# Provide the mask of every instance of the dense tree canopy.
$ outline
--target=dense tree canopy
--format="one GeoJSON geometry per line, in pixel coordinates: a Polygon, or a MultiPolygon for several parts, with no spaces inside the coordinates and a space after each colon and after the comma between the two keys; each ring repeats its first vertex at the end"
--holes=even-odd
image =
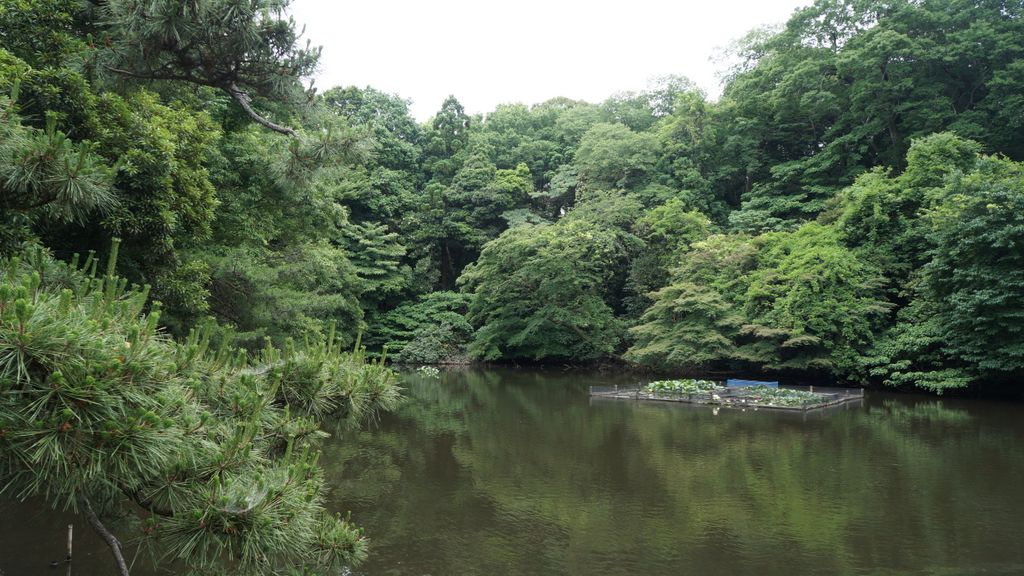
{"type": "Polygon", "coordinates": [[[367,87],[335,87],[296,106],[301,79],[315,67],[318,50],[302,46],[285,3],[209,1],[194,4],[111,2],[85,9],[73,2],[6,3],[1,12],[0,85],[14,96],[4,104],[4,250],[37,239],[63,255],[90,249],[102,253],[113,234],[126,239],[118,270],[164,302],[163,324],[181,336],[208,314],[236,330],[235,342],[251,349],[301,333],[323,334],[332,320],[346,343],[363,333],[375,353],[387,344],[394,359],[415,341],[416,358],[579,360],[620,357],[664,370],[730,368],[821,372],[852,380],[913,384],[925,374],[957,374],[949,386],[1018,375],[1014,282],[1009,260],[992,260],[1013,247],[1012,222],[974,212],[970,200],[1004,188],[1006,199],[976,205],[1012,205],[1014,161],[1020,160],[1022,21],[1012,5],[941,0],[890,3],[822,0],[797,11],[783,28],[754,31],[732,48],[738,60],[716,102],[683,77],[658,78],[646,91],[617,93],[598,105],[558,98],[536,105],[509,104],[473,117],[453,95],[422,125],[410,117],[408,100],[367,87]],[[956,245],[967,234],[990,243],[991,249],[956,245]],[[268,124],[298,137],[290,141],[260,130],[268,124]],[[295,128],[268,122],[271,113],[295,128]]]}
{"type": "MultiPolygon", "coordinates": [[[[683,77],[658,78],[647,90],[617,93],[598,105],[558,98],[535,105],[506,104],[485,115],[471,116],[454,95],[424,124],[410,117],[408,100],[368,87],[338,87],[301,97],[301,81],[316,66],[318,49],[302,46],[298,26],[287,17],[288,2],[205,1],[192,4],[109,2],[84,7],[76,2],[5,3],[1,12],[0,87],[14,96],[4,104],[4,249],[11,253],[24,240],[41,240],[63,258],[80,249],[102,253],[113,234],[126,239],[118,270],[164,302],[164,324],[179,336],[208,315],[237,329],[237,342],[251,349],[304,332],[323,333],[332,319],[342,340],[352,342],[363,331],[372,347],[408,345],[413,332],[452,333],[444,355],[572,360],[621,357],[664,368],[723,365],[830,372],[835,376],[889,380],[871,344],[888,342],[905,318],[922,314],[946,322],[953,310],[922,303],[947,304],[958,289],[937,276],[957,253],[934,227],[952,230],[972,213],[948,207],[951,181],[972,172],[984,154],[1003,154],[1005,163],[1020,160],[1022,21],[1017,8],[1000,3],[820,1],[799,11],[780,29],[754,31],[732,48],[737,59],[716,102],[683,77]],[[755,256],[729,291],[694,276],[694,258],[740,232],[755,256]],[[456,289],[472,302],[461,322],[429,322],[397,331],[390,313],[456,289]],[[511,324],[568,317],[608,328],[594,345],[540,329],[536,348],[509,346],[511,324]],[[667,363],[637,351],[674,349],[677,339],[661,342],[655,325],[684,338],[683,316],[728,340],[727,352],[696,352],[699,334],[667,363]],[[568,280],[551,305],[529,304],[536,275],[568,280]],[[702,308],[694,315],[666,303],[681,299],[702,308]],[[264,126],[297,136],[280,140],[264,126]],[[549,253],[558,272],[539,261],[549,253]]],[[[989,365],[977,353],[956,353],[956,364],[989,365]]],[[[992,350],[983,339],[954,348],[992,350]]]]}

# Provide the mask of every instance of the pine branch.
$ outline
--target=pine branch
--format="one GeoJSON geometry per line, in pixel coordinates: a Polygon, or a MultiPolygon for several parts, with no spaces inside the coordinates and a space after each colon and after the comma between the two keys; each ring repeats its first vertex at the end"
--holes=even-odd
{"type": "Polygon", "coordinates": [[[114,534],[107,529],[102,523],[92,507],[90,502],[87,497],[83,495],[79,495],[78,500],[83,509],[90,524],[96,533],[100,535],[110,548],[115,558],[120,576],[130,576],[129,570],[123,554],[121,544],[114,534]]]}
{"type": "Polygon", "coordinates": [[[236,84],[232,83],[225,89],[242,107],[254,121],[273,131],[293,137],[297,136],[294,129],[276,124],[262,116],[253,109],[249,103],[250,97],[244,92],[239,89],[236,84]]]}
{"type": "Polygon", "coordinates": [[[103,65],[106,70],[113,73],[141,80],[161,80],[189,82],[209,86],[209,84],[201,82],[190,76],[177,74],[165,73],[160,73],[153,71],[146,73],[140,73],[107,65],[103,65]]]}
{"type": "Polygon", "coordinates": [[[182,81],[210,87],[222,89],[232,97],[255,122],[273,131],[293,137],[297,137],[297,134],[293,128],[277,124],[259,114],[250,104],[251,98],[232,81],[225,85],[203,81],[186,75],[151,72],[152,73],[140,73],[104,65],[107,70],[114,73],[138,79],[182,81]]]}

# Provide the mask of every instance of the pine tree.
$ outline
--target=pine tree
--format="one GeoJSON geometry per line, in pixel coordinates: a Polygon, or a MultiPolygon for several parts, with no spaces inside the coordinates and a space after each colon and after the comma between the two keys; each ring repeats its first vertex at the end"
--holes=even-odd
{"type": "Polygon", "coordinates": [[[320,54],[320,48],[297,47],[300,35],[293,20],[285,17],[291,0],[193,0],[186,2],[175,0],[108,0],[101,5],[99,18],[106,48],[102,53],[102,64],[105,69],[125,76],[149,80],[181,81],[222,90],[233,98],[254,121],[274,131],[294,136],[296,132],[291,128],[277,124],[256,111],[251,105],[252,97],[283,98],[298,88],[298,80],[315,70],[320,54]]]}
{"type": "Polygon", "coordinates": [[[0,250],[9,250],[18,239],[17,231],[40,219],[56,223],[81,222],[94,212],[108,210],[115,205],[115,197],[111,184],[112,172],[94,152],[92,144],[88,142],[75,143],[56,128],[56,115],[47,114],[44,130],[24,126],[15,104],[19,90],[16,81],[11,98],[0,97],[0,228],[5,229],[0,238],[0,250]]]}
{"type": "Polygon", "coordinates": [[[380,363],[364,363],[361,354],[340,352],[332,335],[301,348],[289,342],[282,351],[269,346],[252,358],[227,346],[213,347],[206,331],[196,330],[182,343],[169,339],[158,329],[159,303],[147,312],[147,289],[126,288],[127,282],[113,275],[113,256],[105,274],[96,275],[96,260],[89,256],[82,267],[58,263],[37,248],[25,258],[0,261],[0,492],[19,498],[42,498],[54,508],[83,513],[112,550],[122,575],[129,574],[118,537],[107,526],[107,519],[121,518],[141,532],[143,542],[164,558],[204,571],[230,562],[234,574],[275,574],[293,568],[328,573],[359,562],[366,555],[366,541],[358,527],[324,511],[323,472],[317,463],[323,437],[320,424],[329,415],[355,425],[375,411],[393,408],[399,397],[393,374],[380,363]]]}

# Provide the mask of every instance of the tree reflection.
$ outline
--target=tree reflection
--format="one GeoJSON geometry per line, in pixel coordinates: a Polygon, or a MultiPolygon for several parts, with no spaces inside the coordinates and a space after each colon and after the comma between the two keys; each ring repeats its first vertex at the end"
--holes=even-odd
{"type": "Polygon", "coordinates": [[[722,410],[716,415],[710,407],[589,400],[586,385],[616,380],[594,374],[466,369],[445,373],[440,381],[407,376],[409,401],[375,431],[348,433],[324,452],[334,486],[335,509],[352,509],[375,543],[367,574],[519,573],[570,574],[678,574],[681,565],[696,573],[859,573],[881,569],[914,571],[984,566],[997,570],[1024,567],[1024,558],[1014,535],[1024,504],[1017,482],[1024,470],[1024,432],[1011,407],[897,397],[870,398],[864,407],[808,417],[779,412],[722,410]]]}

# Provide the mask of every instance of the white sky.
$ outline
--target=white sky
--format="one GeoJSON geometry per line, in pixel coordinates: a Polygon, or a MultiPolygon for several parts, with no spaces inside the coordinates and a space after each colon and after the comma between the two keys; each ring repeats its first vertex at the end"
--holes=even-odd
{"type": "Polygon", "coordinates": [[[293,0],[292,10],[297,23],[306,27],[305,37],[324,48],[316,84],[321,91],[337,85],[369,86],[413,100],[412,113],[421,122],[434,114],[448,94],[454,94],[469,113],[490,112],[498,103],[515,102],[535,104],[557,96],[600,102],[615,92],[643,89],[651,78],[672,74],[687,76],[715,98],[721,92],[717,76],[726,65],[712,61],[730,42],[756,27],[785,22],[796,7],[808,5],[812,0],[630,0],[626,1],[526,0],[496,2],[484,0],[293,0]]]}

